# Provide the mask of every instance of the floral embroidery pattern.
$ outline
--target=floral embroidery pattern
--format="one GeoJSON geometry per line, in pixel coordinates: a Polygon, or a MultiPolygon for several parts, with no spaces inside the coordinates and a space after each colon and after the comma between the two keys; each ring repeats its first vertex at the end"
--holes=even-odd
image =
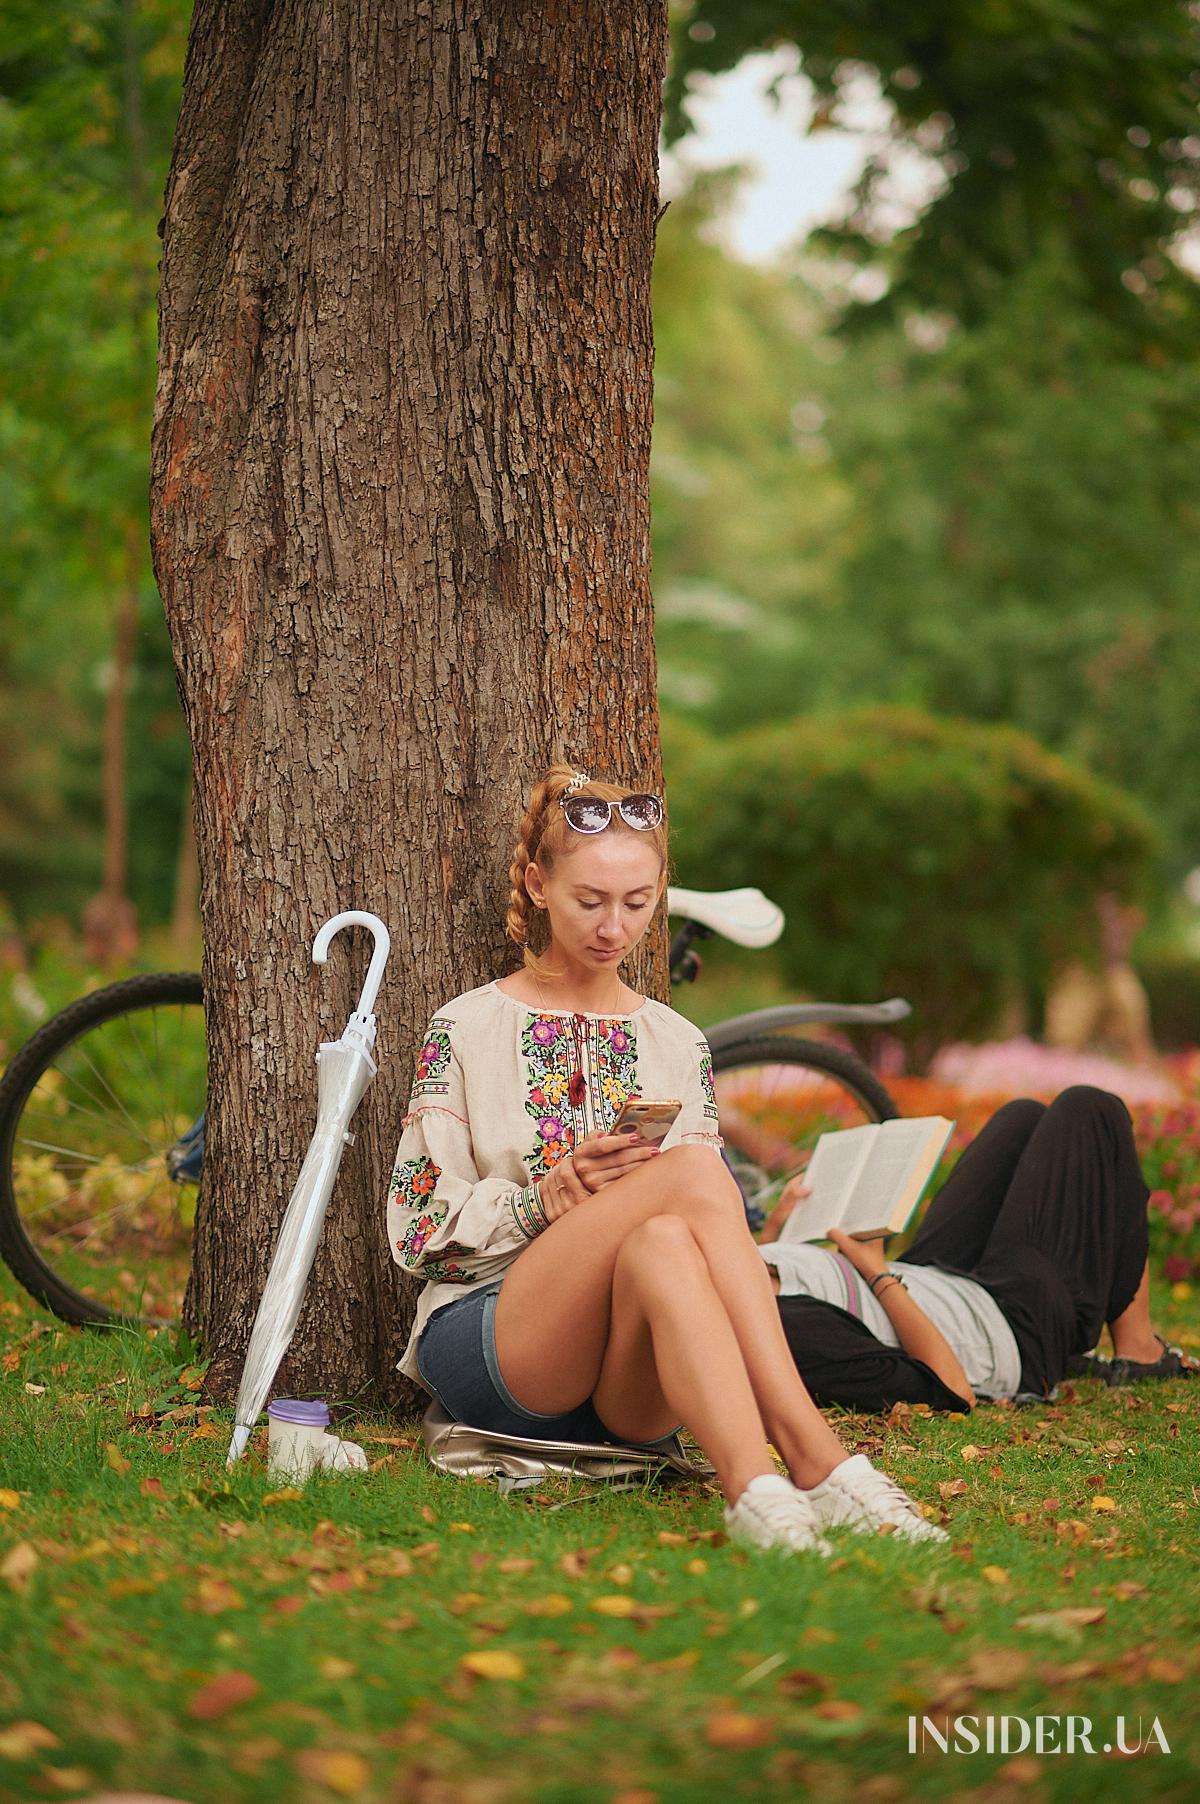
{"type": "Polygon", "coordinates": [[[522,1034],[521,1049],[526,1062],[527,1086],[525,1109],[537,1124],[537,1138],[529,1158],[531,1177],[540,1177],[573,1149],[575,1137],[568,1104],[571,1040],[565,1021],[551,1014],[530,1015],[522,1034]]]}
{"type": "Polygon", "coordinates": [[[599,1036],[600,1093],[606,1106],[604,1125],[610,1128],[625,1101],[636,1092],[636,1044],[630,1023],[615,1020],[602,1020],[596,1024],[599,1036]]]}
{"type": "Polygon", "coordinates": [[[449,1087],[446,1077],[451,1057],[450,1029],[452,1022],[436,1018],[431,1024],[419,1051],[412,1087],[413,1100],[425,1096],[446,1096],[449,1087]]]}
{"type": "Polygon", "coordinates": [[[581,1113],[589,1085],[594,1086],[591,1102],[593,1114],[601,1126],[610,1127],[624,1101],[636,1090],[636,1044],[629,1022],[608,1019],[568,1018],[551,1014],[532,1014],[522,1033],[521,1050],[526,1062],[526,1111],[536,1123],[537,1137],[527,1162],[531,1178],[537,1180],[574,1149],[578,1127],[587,1130],[581,1113]]]}
{"type": "Polygon", "coordinates": [[[453,1261],[447,1260],[429,1261],[424,1268],[424,1275],[430,1282],[447,1282],[469,1284],[479,1281],[483,1274],[468,1272],[465,1268],[453,1261]]]}
{"type": "Polygon", "coordinates": [[[441,1175],[440,1169],[429,1156],[424,1155],[399,1165],[393,1170],[390,1187],[389,1200],[401,1208],[418,1209],[422,1207],[426,1198],[432,1194],[441,1175]]]}
{"type": "Polygon", "coordinates": [[[446,1218],[446,1208],[442,1207],[413,1218],[408,1224],[402,1236],[396,1243],[397,1250],[406,1265],[413,1266],[418,1263],[425,1245],[446,1218]]]}
{"type": "Polygon", "coordinates": [[[705,1042],[701,1042],[702,1049],[699,1068],[699,1080],[705,1100],[704,1113],[706,1119],[718,1121],[718,1112],[715,1088],[712,1056],[705,1042]]]}
{"type": "Polygon", "coordinates": [[[473,1273],[457,1262],[460,1258],[473,1256],[474,1249],[453,1240],[444,1248],[444,1256],[436,1261],[427,1262],[423,1273],[430,1282],[454,1282],[467,1284],[479,1281],[483,1273],[473,1273]]]}

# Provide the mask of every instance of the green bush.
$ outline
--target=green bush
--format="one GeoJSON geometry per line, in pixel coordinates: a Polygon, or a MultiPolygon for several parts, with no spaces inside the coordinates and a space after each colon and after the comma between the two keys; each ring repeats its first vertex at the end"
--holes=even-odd
{"type": "Polygon", "coordinates": [[[681,883],[712,889],[755,883],[781,905],[789,918],[780,951],[782,970],[797,990],[850,1001],[903,993],[915,1004],[910,1036],[920,1056],[946,1040],[989,1031],[1007,999],[1039,993],[1054,962],[1092,949],[1096,936],[1096,898],[1105,889],[1125,898],[1145,894],[1151,881],[1156,836],[1131,798],[1044,750],[1033,738],[1014,729],[935,718],[915,710],[887,707],[804,717],[716,742],[667,721],[663,730],[675,858],[681,883]]]}

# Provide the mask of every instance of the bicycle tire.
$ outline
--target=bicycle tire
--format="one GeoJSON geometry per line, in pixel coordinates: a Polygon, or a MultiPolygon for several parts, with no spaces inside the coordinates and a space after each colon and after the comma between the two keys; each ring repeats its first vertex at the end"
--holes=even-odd
{"type": "Polygon", "coordinates": [[[72,1324],[106,1326],[144,1322],[146,1316],[116,1308],[72,1284],[44,1255],[29,1232],[21,1207],[17,1157],[22,1142],[21,1127],[37,1085],[87,1033],[155,1007],[203,1005],[202,979],[197,973],[162,973],[118,981],[76,1001],[42,1025],[16,1053],[0,1082],[0,1256],[30,1295],[59,1318],[72,1324]]]}
{"type": "Polygon", "coordinates": [[[900,1111],[891,1094],[863,1061],[839,1046],[795,1036],[746,1037],[713,1051],[713,1071],[726,1158],[738,1179],[752,1224],[758,1227],[773,1208],[786,1180],[800,1169],[822,1131],[898,1118],[900,1111]]]}

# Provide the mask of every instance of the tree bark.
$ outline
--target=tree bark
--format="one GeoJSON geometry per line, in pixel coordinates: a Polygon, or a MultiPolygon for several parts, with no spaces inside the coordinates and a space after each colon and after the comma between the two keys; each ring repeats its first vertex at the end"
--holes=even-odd
{"type": "MultiPolygon", "coordinates": [[[[159,381],[152,463],[152,542],[193,749],[210,1049],[209,1151],[186,1316],[208,1346],[215,1394],[235,1384],[282,1212],[314,1121],[314,1046],[342,1030],[370,948],[340,937],[323,976],[309,962],[316,927],[339,908],[368,907],[389,922],[395,949],[378,1005],[380,1075],[357,1116],[285,1376],[290,1387],[395,1401],[404,1395],[393,1369],[413,1307],[385,1246],[383,1199],[419,1030],[436,1004],[505,968],[506,871],[523,794],[548,761],[565,756],[619,781],[660,782],[649,572],[648,483],[652,366],[650,282],[657,203],[657,140],[666,37],[664,0],[536,6],[513,0],[196,0],[164,220],[159,381]]],[[[662,944],[637,979],[663,994],[662,944]]]]}

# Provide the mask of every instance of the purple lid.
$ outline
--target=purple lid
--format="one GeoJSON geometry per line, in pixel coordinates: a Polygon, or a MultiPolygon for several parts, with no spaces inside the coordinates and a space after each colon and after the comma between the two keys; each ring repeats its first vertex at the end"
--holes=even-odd
{"type": "Polygon", "coordinates": [[[326,1427],[330,1422],[330,1412],[325,1402],[288,1399],[277,1399],[268,1405],[268,1418],[280,1422],[311,1427],[326,1427]]]}

